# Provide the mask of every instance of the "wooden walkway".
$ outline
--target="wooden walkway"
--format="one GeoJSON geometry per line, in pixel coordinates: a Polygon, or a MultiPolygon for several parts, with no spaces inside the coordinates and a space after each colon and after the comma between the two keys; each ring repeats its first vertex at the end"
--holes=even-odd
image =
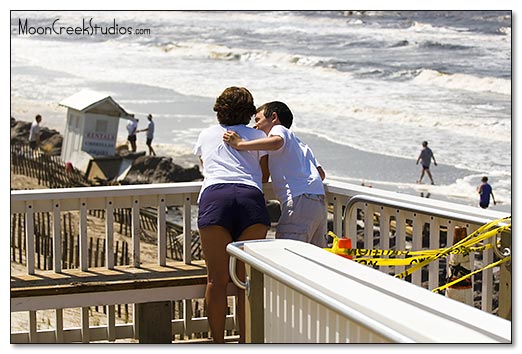
{"type": "MultiPolygon", "coordinates": [[[[58,274],[51,270],[37,271],[36,275],[20,274],[12,274],[10,282],[11,312],[28,311],[35,315],[37,310],[81,309],[81,329],[69,327],[60,329],[42,330],[37,333],[36,327],[24,334],[16,333],[11,339],[13,343],[30,343],[32,337],[43,343],[65,343],[82,341],[84,333],[90,332],[85,340],[96,342],[128,342],[151,343],[212,343],[209,333],[208,324],[203,319],[206,315],[203,302],[207,280],[207,273],[204,261],[198,260],[188,265],[179,261],[170,261],[164,266],[153,264],[143,264],[138,268],[131,266],[117,266],[113,269],[93,267],[85,271],[74,269],[66,269],[58,274]],[[102,323],[103,333],[107,331],[118,334],[107,340],[106,334],[100,335],[99,328],[89,327],[88,313],[97,305],[108,311],[106,316],[112,316],[112,322],[102,323]],[[133,320],[130,324],[121,324],[115,328],[115,308],[121,304],[134,304],[131,316],[133,320]],[[54,330],[62,333],[61,341],[54,337],[54,330]],[[184,300],[189,300],[189,309],[187,313],[186,304],[184,300]],[[186,323],[187,317],[190,323],[186,323]],[[63,337],[64,332],[67,338],[63,337]]],[[[238,337],[233,318],[227,318],[226,340],[230,343],[238,343],[238,337]]],[[[231,281],[226,291],[228,296],[234,296],[237,290],[231,281]]],[[[63,312],[55,314],[63,321],[63,312]]],[[[229,312],[232,305],[229,298],[229,312]]],[[[37,325],[35,317],[33,326],[37,325]]]]}
{"type": "Polygon", "coordinates": [[[39,271],[34,275],[11,275],[11,299],[55,295],[68,295],[84,293],[121,291],[122,290],[136,290],[206,284],[206,269],[204,261],[198,260],[189,265],[178,261],[167,262],[166,266],[160,266],[156,264],[142,264],[139,269],[132,266],[118,266],[113,269],[101,268],[91,268],[87,271],[81,271],[77,269],[66,269],[59,273],[51,271],[39,271]]]}

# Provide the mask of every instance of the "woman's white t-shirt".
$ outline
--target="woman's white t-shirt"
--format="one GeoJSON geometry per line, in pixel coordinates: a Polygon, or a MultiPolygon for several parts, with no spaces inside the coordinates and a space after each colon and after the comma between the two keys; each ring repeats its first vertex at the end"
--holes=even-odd
{"type": "Polygon", "coordinates": [[[242,125],[227,126],[225,125],[217,125],[205,129],[200,134],[194,148],[194,154],[199,156],[203,162],[203,172],[204,180],[200,195],[206,187],[219,183],[239,183],[253,186],[262,191],[262,174],[259,162],[261,157],[268,153],[265,151],[239,151],[227,145],[223,140],[223,134],[228,130],[236,132],[243,140],[247,141],[266,137],[265,132],[242,125]]]}

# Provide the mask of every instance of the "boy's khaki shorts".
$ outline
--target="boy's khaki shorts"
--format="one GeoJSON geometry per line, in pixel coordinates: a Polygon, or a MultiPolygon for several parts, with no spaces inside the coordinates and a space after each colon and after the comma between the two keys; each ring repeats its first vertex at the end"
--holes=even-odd
{"type": "Polygon", "coordinates": [[[281,215],[276,230],[276,238],[281,239],[292,239],[310,243],[322,248],[327,247],[327,210],[325,202],[324,195],[304,194],[298,196],[287,202],[281,205],[281,215]]]}

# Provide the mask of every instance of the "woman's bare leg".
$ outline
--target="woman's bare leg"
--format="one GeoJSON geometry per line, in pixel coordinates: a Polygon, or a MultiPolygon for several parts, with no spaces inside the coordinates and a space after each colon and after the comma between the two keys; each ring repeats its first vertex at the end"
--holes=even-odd
{"type": "Polygon", "coordinates": [[[209,226],[199,229],[202,247],[207,268],[208,277],[205,296],[207,307],[207,312],[209,324],[214,343],[224,343],[224,333],[227,305],[227,297],[226,290],[230,278],[228,270],[229,257],[225,247],[233,240],[228,230],[220,226],[209,226]]]}

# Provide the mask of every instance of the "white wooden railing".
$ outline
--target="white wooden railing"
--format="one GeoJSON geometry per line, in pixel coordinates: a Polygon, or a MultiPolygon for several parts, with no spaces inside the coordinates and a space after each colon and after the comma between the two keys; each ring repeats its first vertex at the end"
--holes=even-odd
{"type": "Polygon", "coordinates": [[[511,343],[511,322],[390,276],[379,271],[335,255],[309,244],[292,240],[262,240],[228,244],[227,250],[231,255],[230,267],[233,280],[238,286],[246,288],[248,296],[247,305],[247,320],[247,338],[253,342],[270,343],[379,343],[383,342],[406,343],[511,343]],[[247,281],[243,283],[234,276],[236,258],[249,265],[247,281]]]}
{"type": "MultiPolygon", "coordinates": [[[[398,201],[369,196],[356,196],[351,198],[346,208],[345,227],[354,245],[357,241],[358,212],[361,211],[364,228],[364,249],[391,249],[390,244],[392,234],[391,229],[394,225],[395,250],[408,250],[437,249],[441,248],[441,234],[445,234],[446,240],[442,243],[447,247],[453,245],[453,231],[455,227],[465,227],[469,235],[482,225],[488,223],[492,219],[462,213],[425,206],[417,206],[398,201]],[[411,220],[411,241],[407,241],[405,228],[409,226],[406,220],[411,220]],[[377,229],[379,233],[378,242],[375,246],[374,233],[377,229]]],[[[411,282],[416,285],[425,287],[431,290],[439,287],[439,259],[429,263],[426,273],[428,279],[423,283],[422,278],[422,272],[413,272],[411,278],[411,282]]],[[[493,304],[492,293],[493,276],[492,269],[482,271],[482,289],[481,306],[484,311],[491,312],[493,304]]],[[[382,271],[392,275],[397,274],[405,270],[405,266],[396,266],[394,267],[380,267],[382,271]]],[[[493,260],[493,249],[482,252],[481,263],[490,264],[493,260]]],[[[470,255],[470,271],[475,270],[475,255],[472,251],[470,255]]],[[[497,240],[487,239],[486,243],[492,243],[497,240]]],[[[472,291],[473,287],[468,291],[472,291]]]]}
{"type": "MultiPolygon", "coordinates": [[[[34,233],[33,214],[39,212],[49,212],[53,214],[53,271],[59,274],[61,270],[61,236],[60,213],[67,211],[79,211],[80,257],[80,271],[89,271],[87,259],[87,209],[102,209],[107,211],[105,234],[106,244],[106,269],[114,269],[113,249],[114,237],[112,211],[116,208],[130,208],[132,212],[132,265],[139,269],[141,262],[140,227],[138,221],[139,210],[143,207],[157,208],[158,221],[157,244],[157,266],[166,266],[166,237],[165,224],[167,207],[181,206],[183,211],[184,247],[184,262],[190,265],[191,213],[191,208],[196,207],[197,196],[201,187],[201,182],[101,187],[15,191],[11,191],[11,213],[26,213],[26,243],[27,255],[34,255],[34,233]]],[[[29,342],[47,341],[52,336],[36,331],[36,311],[43,309],[56,309],[57,327],[52,335],[55,340],[80,341],[111,340],[136,336],[136,323],[119,328],[114,323],[113,304],[130,302],[137,298],[143,303],[165,300],[169,291],[160,292],[154,291],[142,292],[139,297],[130,293],[124,298],[116,292],[104,294],[104,300],[91,296],[72,296],[70,301],[76,306],[81,306],[84,318],[82,328],[64,331],[71,334],[64,337],[62,310],[68,305],[57,299],[43,298],[33,298],[31,302],[11,300],[11,312],[29,311],[29,328],[27,332],[11,333],[12,342],[29,342]],[[112,306],[112,314],[108,313],[108,325],[102,329],[89,327],[87,306],[104,305],[112,306]]],[[[411,219],[413,223],[413,235],[420,235],[419,227],[423,225],[427,218],[435,217],[435,212],[454,212],[465,216],[466,221],[462,221],[474,228],[480,217],[490,221],[506,214],[449,203],[333,181],[327,181],[325,185],[327,193],[327,202],[333,206],[333,231],[339,235],[343,235],[343,223],[349,232],[354,223],[351,216],[343,220],[343,210],[354,195],[384,198],[388,201],[400,202],[412,210],[420,209],[418,213],[409,211],[397,214],[393,211],[395,207],[381,209],[384,221],[391,215],[399,215],[397,220],[411,219]]],[[[201,319],[193,320],[185,317],[185,325],[178,325],[173,322],[173,332],[186,331],[195,326],[200,329],[209,325],[201,319]]],[[[180,295],[172,294],[172,299],[183,298],[187,299],[203,297],[203,287],[199,285],[188,289],[180,295]]],[[[483,289],[488,305],[483,304],[482,308],[488,312],[492,282],[483,281],[483,289]]],[[[437,214],[436,219],[430,219],[430,231],[435,230],[437,225],[448,225],[448,219],[437,214]]],[[[27,275],[38,275],[35,265],[34,257],[28,256],[27,261],[27,275]]],[[[355,206],[366,210],[365,215],[370,215],[371,208],[381,208],[378,204],[359,205],[355,206]]],[[[438,274],[438,269],[430,268],[430,287],[438,274]]],[[[268,184],[264,187],[267,198],[273,199],[272,187],[268,184]]],[[[227,321],[230,325],[235,326],[235,321],[232,314],[227,321]]],[[[398,241],[402,236],[400,226],[397,233],[398,241]]],[[[387,234],[385,222],[381,234],[387,234]]],[[[415,237],[413,243],[416,248],[419,241],[415,237]]],[[[370,235],[364,240],[370,242],[370,235]]],[[[385,239],[381,245],[387,244],[385,239]]]]}
{"type": "MultiPolygon", "coordinates": [[[[87,209],[106,210],[106,264],[108,269],[112,269],[114,265],[113,252],[113,239],[114,235],[113,224],[113,210],[117,208],[130,208],[132,212],[132,264],[138,268],[141,262],[140,251],[140,243],[139,214],[140,208],[153,207],[157,209],[158,225],[158,254],[157,261],[158,265],[164,265],[166,261],[166,208],[172,206],[183,206],[183,227],[185,238],[190,241],[191,229],[191,208],[196,203],[201,184],[196,182],[167,184],[118,186],[112,187],[95,187],[16,191],[11,191],[11,213],[26,213],[26,232],[27,254],[34,254],[34,235],[33,214],[39,212],[49,212],[53,214],[53,269],[57,272],[61,272],[61,232],[60,213],[67,211],[79,211],[80,251],[80,270],[87,270],[88,266],[87,241],[87,209]]],[[[191,263],[190,242],[184,242],[183,258],[185,263],[191,263]]],[[[35,274],[34,257],[27,257],[27,274],[35,274]]]]}
{"type": "MultiPolygon", "coordinates": [[[[142,185],[35,190],[11,192],[11,213],[25,213],[26,231],[26,255],[34,255],[34,214],[40,212],[52,212],[53,260],[53,271],[58,274],[62,272],[61,266],[62,252],[60,213],[68,211],[79,211],[80,261],[80,271],[89,272],[87,246],[87,209],[105,210],[106,220],[105,236],[106,244],[106,269],[114,269],[114,229],[113,210],[117,208],[130,208],[132,212],[131,264],[138,269],[142,262],[141,255],[139,215],[140,208],[153,207],[157,209],[157,265],[166,266],[166,219],[167,207],[181,206],[183,213],[183,259],[186,264],[191,264],[191,210],[196,203],[201,183],[177,183],[173,184],[142,185]]],[[[206,318],[193,318],[191,300],[204,298],[205,285],[198,285],[159,289],[130,290],[110,292],[24,298],[11,299],[11,312],[28,311],[29,330],[25,332],[11,333],[11,339],[13,343],[28,342],[83,342],[137,338],[137,307],[133,305],[133,318],[130,324],[115,324],[115,304],[134,304],[170,300],[185,300],[183,319],[171,321],[173,334],[188,334],[208,331],[208,324],[206,318]],[[37,331],[36,318],[36,310],[56,309],[56,329],[37,331]],[[81,328],[63,329],[63,308],[81,307],[81,328]],[[107,305],[107,325],[93,327],[89,325],[89,306],[107,305]]],[[[26,261],[28,275],[38,275],[41,271],[35,270],[35,257],[27,256],[26,261]]],[[[227,317],[227,330],[236,328],[236,322],[233,314],[227,317]]],[[[230,286],[229,295],[234,295],[235,289],[230,286]]]]}

